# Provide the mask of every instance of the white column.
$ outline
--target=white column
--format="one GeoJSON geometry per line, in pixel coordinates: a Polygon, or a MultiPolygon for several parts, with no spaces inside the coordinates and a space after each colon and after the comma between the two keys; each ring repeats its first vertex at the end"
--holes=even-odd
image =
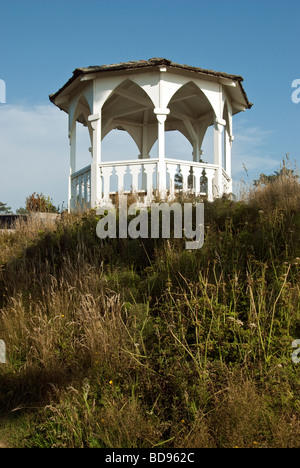
{"type": "Polygon", "coordinates": [[[231,164],[232,152],[231,154],[232,148],[232,143],[234,139],[234,137],[229,135],[228,131],[226,128],[225,135],[225,170],[228,176],[230,177],[229,190],[230,194],[232,191],[232,187],[231,168],[231,164]]]}
{"type": "Polygon", "coordinates": [[[215,176],[214,181],[214,197],[221,197],[223,194],[223,180],[222,176],[223,158],[223,140],[222,142],[224,126],[226,125],[226,121],[222,119],[215,119],[214,126],[214,164],[218,166],[215,176]]]}
{"type": "Polygon", "coordinates": [[[193,161],[196,162],[200,162],[201,157],[203,153],[202,149],[201,151],[202,139],[200,139],[200,129],[198,124],[196,131],[196,137],[193,144],[193,161]]]}
{"type": "Polygon", "coordinates": [[[141,155],[142,159],[146,159],[149,158],[148,151],[148,125],[149,109],[144,110],[143,125],[141,132],[142,132],[142,146],[141,155]]]}
{"type": "MultiPolygon", "coordinates": [[[[140,130],[141,134],[141,147],[140,145],[141,154],[139,155],[139,159],[149,159],[150,157],[148,153],[148,125],[149,109],[144,110],[143,124],[140,130]]],[[[146,174],[144,171],[143,166],[141,166],[142,174],[142,184],[141,188],[142,190],[146,190],[147,184],[147,179],[146,174]]]]}
{"type": "Polygon", "coordinates": [[[100,170],[101,156],[101,118],[100,114],[89,115],[88,119],[91,124],[92,130],[92,156],[93,160],[91,166],[91,208],[93,209],[100,205],[102,193],[101,184],[100,170]]]}
{"type": "Polygon", "coordinates": [[[202,152],[199,147],[198,141],[195,141],[193,145],[193,161],[195,162],[199,162],[202,154],[202,152]]]}
{"type": "MultiPolygon", "coordinates": [[[[148,149],[148,123],[149,109],[146,109],[144,112],[143,126],[141,131],[142,133],[142,146],[141,159],[147,159],[149,158],[148,149]]],[[[147,178],[146,173],[145,173],[142,168],[142,190],[146,190],[147,186],[147,178]]]]}
{"type": "Polygon", "coordinates": [[[166,189],[166,174],[165,151],[165,123],[166,119],[170,112],[170,110],[166,108],[164,109],[159,108],[155,108],[154,111],[157,117],[158,123],[158,160],[159,158],[158,167],[158,190],[161,197],[165,199],[166,189]]]}
{"type": "Polygon", "coordinates": [[[229,193],[232,193],[233,188],[232,187],[232,145],[234,140],[233,131],[232,107],[231,103],[227,101],[228,116],[227,114],[226,136],[227,140],[226,138],[225,153],[225,168],[226,172],[230,178],[229,187],[229,193]]]}
{"type": "Polygon", "coordinates": [[[72,179],[72,175],[76,170],[76,120],[75,123],[69,134],[70,152],[70,166],[69,179],[68,200],[68,211],[70,212],[74,206],[76,201],[71,197],[75,197],[75,193],[73,193],[72,179]]]}
{"type": "Polygon", "coordinates": [[[230,177],[231,175],[231,140],[226,127],[225,132],[225,137],[224,135],[225,141],[225,168],[226,172],[230,177]]]}

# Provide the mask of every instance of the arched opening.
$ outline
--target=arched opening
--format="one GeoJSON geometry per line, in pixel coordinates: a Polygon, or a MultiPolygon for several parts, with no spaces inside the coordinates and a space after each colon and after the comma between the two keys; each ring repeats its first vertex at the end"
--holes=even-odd
{"type": "Polygon", "coordinates": [[[102,162],[117,161],[125,161],[130,160],[137,159],[139,155],[139,149],[133,139],[127,131],[119,129],[112,129],[104,138],[102,141],[101,151],[102,157],[102,162]]]}
{"type": "MultiPolygon", "coordinates": [[[[139,149],[131,136],[128,132],[119,128],[111,130],[103,139],[101,153],[103,162],[128,161],[138,159],[139,153],[139,149]]],[[[124,191],[131,191],[132,177],[128,167],[124,176],[124,191]]],[[[116,169],[114,169],[110,181],[110,190],[115,193],[118,189],[118,178],[116,173],[116,169]]]]}
{"type": "Polygon", "coordinates": [[[166,157],[168,158],[186,160],[192,160],[192,156],[193,148],[189,140],[178,130],[173,130],[171,131],[167,131],[165,137],[166,157]]]}
{"type": "MultiPolygon", "coordinates": [[[[208,99],[202,91],[194,82],[190,81],[184,85],[174,94],[169,103],[170,114],[166,121],[166,156],[183,161],[192,161],[195,163],[213,163],[214,155],[213,135],[214,111],[211,104],[208,99]],[[173,142],[168,136],[173,134],[173,142]],[[168,154],[171,147],[172,155],[168,154]]],[[[207,192],[207,178],[204,170],[199,174],[199,168],[191,167],[189,173],[187,166],[180,164],[180,171],[178,166],[174,181],[176,190],[185,187],[189,190],[199,190],[199,185],[201,188],[201,193],[207,192]]]]}
{"type": "MultiPolygon", "coordinates": [[[[101,156],[104,163],[117,161],[122,162],[144,159],[149,159],[150,151],[157,136],[157,120],[153,111],[154,105],[152,101],[144,90],[131,80],[127,79],[114,89],[102,107],[102,135],[101,156]]],[[[138,174],[137,167],[129,164],[124,173],[124,169],[120,169],[120,164],[113,168],[110,178],[110,191],[114,192],[120,189],[120,176],[122,180],[121,186],[124,191],[131,191],[134,184],[137,190],[145,189],[146,180],[145,169],[143,166],[138,174]]]]}
{"type": "MultiPolygon", "coordinates": [[[[150,137],[149,127],[157,123],[155,115],[153,111],[154,107],[153,103],[145,91],[135,83],[128,79],[115,88],[102,107],[102,136],[103,140],[112,130],[126,131],[132,138],[136,144],[139,151],[136,156],[132,155],[129,159],[142,155],[142,157],[148,157],[150,151],[153,144],[150,137]]],[[[114,131],[113,135],[117,135],[114,131]]]]}
{"type": "Polygon", "coordinates": [[[166,122],[166,132],[177,130],[186,137],[192,147],[189,153],[188,148],[190,147],[180,145],[177,151],[181,151],[181,159],[186,159],[188,153],[190,160],[199,161],[201,160],[203,141],[208,127],[213,124],[214,112],[210,102],[205,95],[195,83],[191,81],[181,87],[172,97],[168,105],[170,112],[166,122]]]}

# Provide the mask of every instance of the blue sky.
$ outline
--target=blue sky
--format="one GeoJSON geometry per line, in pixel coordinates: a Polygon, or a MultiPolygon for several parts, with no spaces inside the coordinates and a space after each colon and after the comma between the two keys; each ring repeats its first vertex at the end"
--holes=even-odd
{"type": "Polygon", "coordinates": [[[71,76],[74,69],[78,67],[160,57],[164,57],[176,62],[242,75],[248,97],[254,104],[253,109],[234,117],[233,169],[235,181],[254,179],[262,172],[271,173],[278,169],[285,154],[289,152],[290,160],[300,162],[300,106],[291,102],[292,81],[300,77],[300,65],[298,48],[300,37],[300,1],[234,0],[208,2],[200,0],[104,0],[25,0],[0,0],[0,79],[5,80],[7,89],[7,104],[0,104],[0,200],[7,203],[15,209],[24,205],[26,196],[35,191],[51,196],[57,205],[67,201],[69,147],[67,136],[67,120],[65,115],[49,103],[48,95],[63,85],[71,76]],[[244,171],[243,164],[248,168],[248,176],[244,171]]]}

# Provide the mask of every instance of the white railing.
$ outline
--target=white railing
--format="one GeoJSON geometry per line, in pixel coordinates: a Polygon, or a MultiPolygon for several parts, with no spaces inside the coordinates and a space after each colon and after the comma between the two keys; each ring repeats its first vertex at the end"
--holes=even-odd
{"type": "Polygon", "coordinates": [[[91,207],[91,166],[88,166],[77,172],[71,175],[71,208],[72,210],[80,208],[86,209],[91,207]]]}
{"type": "MultiPolygon", "coordinates": [[[[102,201],[109,202],[114,194],[119,193],[134,193],[139,197],[144,198],[145,203],[151,202],[158,189],[159,165],[159,159],[149,158],[123,161],[103,162],[99,163],[100,192],[102,197],[102,201]]],[[[165,158],[166,170],[166,175],[165,187],[168,198],[172,200],[177,192],[193,194],[196,196],[205,195],[209,201],[213,201],[214,195],[213,183],[218,165],[165,158]]],[[[78,207],[87,208],[91,207],[91,165],[74,173],[71,177],[71,209],[78,207]]],[[[231,180],[224,170],[222,174],[224,187],[230,186],[231,180]]]]}
{"type": "Polygon", "coordinates": [[[166,160],[167,168],[170,178],[168,190],[171,198],[175,196],[175,194],[178,190],[178,178],[181,179],[181,186],[179,190],[185,193],[190,193],[196,196],[203,195],[207,196],[209,201],[213,201],[213,181],[217,167],[217,165],[197,162],[181,161],[167,158],[166,160]],[[177,190],[175,189],[177,184],[177,190]]]}
{"type": "Polygon", "coordinates": [[[158,159],[140,159],[136,160],[107,162],[102,162],[100,165],[100,175],[102,183],[102,196],[105,201],[109,201],[111,195],[118,193],[131,193],[148,195],[147,196],[148,201],[152,197],[154,192],[157,188],[157,171],[158,159]],[[127,184],[125,184],[125,177],[127,180],[127,184]],[[125,185],[127,185],[127,189],[125,189],[125,185]],[[114,177],[114,182],[111,178],[114,177]]]}
{"type": "MultiPolygon", "coordinates": [[[[109,200],[111,195],[115,193],[132,192],[140,194],[147,194],[148,199],[152,197],[158,186],[158,169],[159,159],[150,159],[108,162],[100,164],[100,172],[102,179],[102,193],[104,200],[109,200]],[[131,184],[129,189],[124,190],[125,184],[125,178],[131,176],[131,184]],[[111,179],[116,176],[114,184],[111,179]]],[[[178,191],[193,193],[197,196],[206,194],[211,201],[213,198],[213,180],[217,166],[212,164],[199,163],[166,158],[165,161],[167,173],[167,179],[165,183],[165,187],[171,198],[178,191]]]]}
{"type": "Polygon", "coordinates": [[[232,180],[223,168],[222,170],[222,183],[223,193],[229,194],[232,193],[232,180]]]}

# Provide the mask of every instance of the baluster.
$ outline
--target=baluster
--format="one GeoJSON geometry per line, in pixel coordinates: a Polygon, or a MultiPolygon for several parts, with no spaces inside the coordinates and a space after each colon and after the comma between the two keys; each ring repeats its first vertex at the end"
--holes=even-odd
{"type": "Polygon", "coordinates": [[[194,167],[193,168],[193,174],[195,178],[195,196],[199,196],[201,192],[201,186],[200,181],[202,173],[202,168],[194,167]]]}
{"type": "Polygon", "coordinates": [[[172,200],[175,198],[175,177],[177,170],[177,164],[167,163],[167,170],[170,176],[170,178],[169,199],[172,200]]]}
{"type": "Polygon", "coordinates": [[[183,185],[182,187],[183,193],[187,193],[188,189],[188,178],[190,174],[190,167],[188,166],[181,166],[181,172],[183,179],[183,185]]]}
{"type": "Polygon", "coordinates": [[[152,163],[154,164],[145,164],[144,166],[145,172],[147,176],[147,203],[149,203],[152,201],[153,195],[153,174],[156,168],[156,163],[152,163]]]}
{"type": "Polygon", "coordinates": [[[133,193],[138,193],[139,189],[138,188],[138,180],[142,165],[133,165],[131,166],[130,167],[130,172],[132,176],[132,189],[133,193]]]}
{"type": "Polygon", "coordinates": [[[108,166],[105,166],[101,168],[101,169],[103,177],[103,189],[104,201],[106,202],[110,202],[110,178],[112,174],[113,168],[108,166]]]}
{"type": "Polygon", "coordinates": [[[124,192],[124,178],[127,168],[127,166],[116,166],[116,172],[118,179],[118,193],[121,194],[124,192]]]}

